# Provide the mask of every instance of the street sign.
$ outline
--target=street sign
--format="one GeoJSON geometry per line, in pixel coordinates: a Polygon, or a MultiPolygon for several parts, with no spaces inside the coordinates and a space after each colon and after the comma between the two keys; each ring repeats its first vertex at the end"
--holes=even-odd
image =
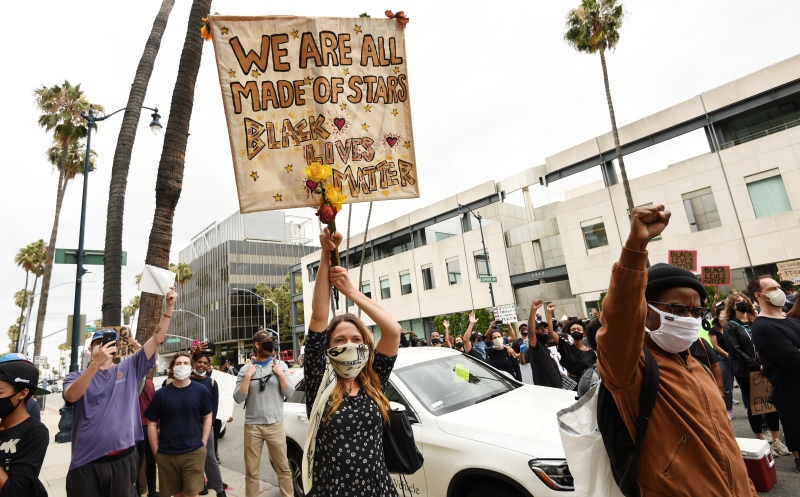
{"type": "Polygon", "coordinates": [[[34,359],[34,364],[46,364],[47,362],[47,357],[45,356],[35,356],[34,359]]]}
{"type": "Polygon", "coordinates": [[[165,343],[179,343],[181,339],[179,338],[167,338],[165,341],[165,343]]]}
{"type": "Polygon", "coordinates": [[[480,275],[480,282],[485,283],[497,283],[497,278],[496,276],[484,275],[480,275]]]}
{"type": "Polygon", "coordinates": [[[96,330],[97,329],[93,326],[86,326],[86,333],[94,333],[96,330]]]}
{"type": "MultiPolygon", "coordinates": [[[[59,264],[77,264],[77,249],[62,249],[56,248],[54,263],[59,264]]],[[[104,251],[100,250],[89,250],[85,249],[83,265],[104,265],[104,251]]],[[[122,266],[126,266],[127,258],[127,253],[123,251],[122,254],[122,266]]]]}

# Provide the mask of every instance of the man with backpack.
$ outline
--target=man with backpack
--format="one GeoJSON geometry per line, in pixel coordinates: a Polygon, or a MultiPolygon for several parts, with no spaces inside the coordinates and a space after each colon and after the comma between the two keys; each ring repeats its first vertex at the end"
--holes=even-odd
{"type": "MultiPolygon", "coordinates": [[[[618,262],[614,265],[600,320],[602,325],[597,335],[598,371],[604,386],[610,392],[631,438],[635,439],[638,424],[644,427],[638,459],[638,489],[641,496],[656,495],[683,496],[716,495],[757,496],[749,478],[731,426],[726,420],[726,410],[715,381],[710,372],[688,353],[688,349],[697,339],[701,321],[707,311],[701,306],[707,294],[698,278],[689,271],[665,264],[656,264],[647,269],[647,244],[651,239],[660,235],[669,222],[670,214],[663,206],[634,208],[631,214],[631,230],[618,262]],[[639,419],[640,396],[655,390],[655,403],[649,418],[639,419]],[[649,378],[654,371],[657,389],[649,378]]],[[[598,424],[603,412],[598,402],[598,424]]],[[[613,467],[614,455],[609,453],[613,467]]]]}

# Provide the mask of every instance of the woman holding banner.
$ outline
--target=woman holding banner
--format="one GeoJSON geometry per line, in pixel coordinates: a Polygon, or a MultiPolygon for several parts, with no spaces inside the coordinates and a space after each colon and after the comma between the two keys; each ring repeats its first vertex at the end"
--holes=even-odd
{"type": "Polygon", "coordinates": [[[779,415],[775,412],[764,414],[753,414],[750,403],[750,372],[759,372],[762,368],[756,357],[752,336],[751,326],[756,317],[752,302],[745,296],[739,293],[730,295],[727,300],[724,313],[726,321],[723,330],[723,334],[732,372],[739,386],[749,423],[753,432],[758,439],[765,439],[762,429],[762,421],[766,421],[772,436],[771,448],[773,457],[791,454],[781,440],[779,415]]]}
{"type": "Polygon", "coordinates": [[[385,464],[382,437],[384,423],[388,422],[389,400],[382,394],[393,368],[399,346],[401,327],[382,307],[356,289],[350,280],[346,269],[338,266],[331,267],[331,253],[337,250],[342,238],[340,233],[331,234],[326,227],[320,237],[322,253],[312,304],[312,313],[305,350],[306,401],[309,424],[303,461],[303,484],[306,495],[327,496],[353,495],[398,496],[385,464]],[[328,323],[331,285],[369,316],[382,331],[378,345],[374,344],[372,335],[358,317],[349,313],[336,316],[328,323]]]}

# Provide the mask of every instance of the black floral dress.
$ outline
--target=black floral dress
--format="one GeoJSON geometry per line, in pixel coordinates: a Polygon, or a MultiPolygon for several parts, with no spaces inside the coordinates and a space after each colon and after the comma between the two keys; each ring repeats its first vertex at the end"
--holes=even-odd
{"type": "MultiPolygon", "coordinates": [[[[339,407],[328,424],[320,427],[317,434],[312,474],[312,489],[309,495],[316,497],[359,497],[364,496],[397,497],[397,490],[385,466],[382,435],[383,431],[383,422],[378,405],[361,388],[356,396],[345,395],[339,407]]],[[[311,331],[306,342],[304,372],[306,384],[306,403],[309,416],[326,368],[325,350],[327,343],[327,331],[321,333],[311,331]]],[[[373,368],[385,389],[397,356],[390,358],[376,351],[373,363],[373,368]]]]}

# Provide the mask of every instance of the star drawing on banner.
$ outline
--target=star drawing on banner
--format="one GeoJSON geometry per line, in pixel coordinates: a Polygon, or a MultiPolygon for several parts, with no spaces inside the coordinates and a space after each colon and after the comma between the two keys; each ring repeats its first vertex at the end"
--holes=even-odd
{"type": "Polygon", "coordinates": [[[295,27],[290,33],[294,39],[300,38],[299,37],[299,32],[295,27]]]}
{"type": "Polygon", "coordinates": [[[257,181],[259,178],[259,176],[257,172],[256,171],[252,171],[250,175],[253,179],[255,181],[257,181]]]}
{"type": "Polygon", "coordinates": [[[254,69],[251,73],[252,76],[255,77],[259,77],[260,73],[257,69],[254,69]]]}
{"type": "Polygon", "coordinates": [[[286,169],[287,173],[291,172],[293,169],[293,165],[290,164],[290,165],[285,166],[285,171],[286,169]]]}
{"type": "Polygon", "coordinates": [[[393,116],[397,116],[398,114],[398,113],[397,109],[392,109],[392,111],[391,112],[393,116]]]}
{"type": "Polygon", "coordinates": [[[400,70],[399,67],[395,66],[393,70],[393,71],[395,74],[399,73],[400,70]]]}
{"type": "Polygon", "coordinates": [[[277,194],[273,196],[273,197],[276,202],[282,202],[282,196],[281,194],[277,194]]]}
{"type": "Polygon", "coordinates": [[[411,147],[410,141],[404,141],[404,146],[407,150],[408,149],[411,147]]]}
{"type": "Polygon", "coordinates": [[[366,131],[368,130],[370,126],[365,122],[362,125],[362,129],[366,131]]]}
{"type": "Polygon", "coordinates": [[[358,34],[362,33],[362,29],[360,25],[355,25],[355,26],[354,30],[356,34],[358,34]]]}
{"type": "Polygon", "coordinates": [[[345,103],[341,103],[343,104],[340,104],[340,108],[343,110],[347,109],[346,108],[346,104],[345,103]]]}
{"type": "Polygon", "coordinates": [[[228,72],[230,78],[231,76],[231,78],[235,77],[236,73],[237,72],[232,69],[231,68],[228,72]]]}
{"type": "Polygon", "coordinates": [[[306,85],[310,85],[312,82],[312,81],[311,77],[307,76],[304,79],[304,81],[306,85]]]}
{"type": "Polygon", "coordinates": [[[349,69],[345,68],[343,71],[344,76],[345,75],[349,75],[349,69]]]}
{"type": "Polygon", "coordinates": [[[365,106],[365,111],[367,112],[371,112],[372,108],[372,106],[368,104],[368,105],[365,106]]]}
{"type": "Polygon", "coordinates": [[[226,27],[222,27],[221,30],[221,34],[225,35],[228,34],[229,30],[230,29],[226,27]]]}

